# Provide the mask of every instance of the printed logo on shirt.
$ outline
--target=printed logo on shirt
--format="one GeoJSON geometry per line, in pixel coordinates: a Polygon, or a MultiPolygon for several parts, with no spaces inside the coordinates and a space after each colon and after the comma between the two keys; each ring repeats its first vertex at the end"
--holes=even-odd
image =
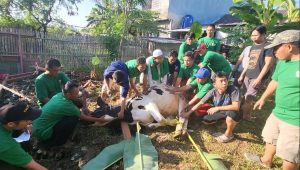
{"type": "Polygon", "coordinates": [[[300,70],[296,71],[296,77],[299,78],[300,78],[300,71],[298,71],[300,70]]]}

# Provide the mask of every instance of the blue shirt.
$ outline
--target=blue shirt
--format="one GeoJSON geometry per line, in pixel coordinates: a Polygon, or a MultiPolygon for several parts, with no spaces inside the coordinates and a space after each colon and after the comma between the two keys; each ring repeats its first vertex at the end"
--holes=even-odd
{"type": "Polygon", "coordinates": [[[127,95],[129,90],[129,80],[128,69],[125,63],[119,60],[113,62],[105,69],[104,74],[103,73],[104,78],[108,79],[112,79],[112,76],[115,71],[119,70],[123,72],[124,74],[124,76],[120,82],[121,90],[121,92],[120,93],[122,97],[126,98],[127,95]]]}
{"type": "Polygon", "coordinates": [[[169,73],[172,74],[175,72],[179,73],[180,69],[180,65],[181,65],[179,60],[178,59],[172,64],[169,63],[169,73]]]}

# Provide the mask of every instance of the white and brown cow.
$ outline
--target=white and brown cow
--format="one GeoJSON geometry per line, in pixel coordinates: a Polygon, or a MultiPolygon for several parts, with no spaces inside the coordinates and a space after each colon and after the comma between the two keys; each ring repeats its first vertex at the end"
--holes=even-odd
{"type": "MultiPolygon", "coordinates": [[[[166,86],[162,85],[157,85],[159,86],[154,86],[149,89],[147,93],[139,97],[134,97],[128,100],[126,106],[124,114],[124,120],[130,124],[134,124],[138,122],[142,124],[151,128],[155,128],[166,124],[166,118],[170,117],[174,117],[178,115],[178,112],[182,110],[186,104],[184,100],[180,97],[165,90],[166,86]]],[[[95,110],[92,114],[97,117],[103,117],[109,122],[117,118],[117,114],[120,110],[120,107],[110,107],[100,99],[97,102],[100,108],[95,110]]],[[[185,128],[187,125],[187,121],[181,120],[181,122],[185,121],[185,128]]]]}

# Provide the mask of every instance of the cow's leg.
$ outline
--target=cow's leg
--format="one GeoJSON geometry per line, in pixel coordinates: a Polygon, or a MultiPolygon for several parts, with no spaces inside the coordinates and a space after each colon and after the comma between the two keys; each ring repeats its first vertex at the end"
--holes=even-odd
{"type": "Polygon", "coordinates": [[[178,112],[179,122],[176,127],[174,137],[177,137],[183,134],[186,134],[187,131],[188,119],[181,117],[180,114],[183,110],[186,107],[187,103],[183,96],[181,96],[179,97],[178,108],[178,112]]]}
{"type": "Polygon", "coordinates": [[[165,119],[160,113],[158,108],[157,105],[151,102],[152,103],[150,103],[145,106],[146,110],[148,110],[151,115],[154,119],[155,121],[156,119],[157,123],[152,123],[148,124],[148,127],[152,128],[156,128],[160,126],[162,126],[162,124],[160,122],[165,119]]]}

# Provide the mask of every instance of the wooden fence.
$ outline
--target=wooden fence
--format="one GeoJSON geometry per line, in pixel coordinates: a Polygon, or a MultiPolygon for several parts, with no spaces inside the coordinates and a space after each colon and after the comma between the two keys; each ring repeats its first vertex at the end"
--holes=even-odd
{"type": "MultiPolygon", "coordinates": [[[[85,36],[68,36],[61,34],[51,34],[43,35],[27,29],[10,28],[0,27],[0,73],[9,73],[11,74],[32,71],[36,61],[39,65],[43,66],[48,59],[52,58],[56,58],[61,61],[64,70],[88,70],[92,67],[90,61],[92,57],[96,55],[100,57],[101,63],[100,67],[105,67],[114,58],[110,58],[110,52],[106,47],[109,45],[99,37],[85,36]]],[[[125,41],[121,54],[118,56],[126,59],[140,57],[143,48],[141,40],[134,39],[125,41]]]]}

